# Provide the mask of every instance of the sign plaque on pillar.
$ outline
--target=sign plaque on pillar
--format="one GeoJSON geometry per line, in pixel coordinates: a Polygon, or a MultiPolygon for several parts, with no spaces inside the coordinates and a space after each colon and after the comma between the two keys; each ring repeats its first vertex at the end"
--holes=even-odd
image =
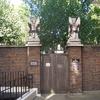
{"type": "Polygon", "coordinates": [[[30,65],[31,67],[38,66],[38,61],[33,59],[33,60],[30,61],[30,65]]]}

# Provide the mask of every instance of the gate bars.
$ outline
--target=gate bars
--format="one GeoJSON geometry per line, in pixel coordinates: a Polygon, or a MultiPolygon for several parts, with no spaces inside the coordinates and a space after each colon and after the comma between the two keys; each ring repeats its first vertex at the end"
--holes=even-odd
{"type": "Polygon", "coordinates": [[[14,72],[0,72],[0,100],[4,98],[15,98],[22,97],[22,95],[30,90],[30,88],[33,88],[33,75],[31,74],[27,74],[23,71],[18,71],[14,72]]]}

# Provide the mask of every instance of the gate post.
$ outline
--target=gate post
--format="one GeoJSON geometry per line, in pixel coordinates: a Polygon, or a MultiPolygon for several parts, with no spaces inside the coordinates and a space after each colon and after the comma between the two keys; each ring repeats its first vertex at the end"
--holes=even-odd
{"type": "Polygon", "coordinates": [[[32,81],[33,84],[31,85],[35,88],[38,88],[40,93],[40,58],[41,60],[40,53],[40,46],[41,48],[40,40],[37,34],[37,29],[36,29],[39,24],[38,20],[34,18],[31,18],[30,23],[28,23],[29,25],[30,31],[29,29],[29,34],[28,39],[26,43],[26,46],[27,50],[26,48],[27,52],[26,50],[27,54],[27,69],[26,70],[28,74],[28,78],[31,79],[33,78],[33,83],[32,81]]]}
{"type": "Polygon", "coordinates": [[[79,17],[77,18],[73,18],[69,17],[69,38],[67,42],[68,49],[68,53],[69,67],[69,78],[70,92],[75,93],[83,92],[82,91],[82,46],[84,45],[82,45],[80,40],[78,36],[79,27],[80,23],[80,19],[79,17]]]}
{"type": "Polygon", "coordinates": [[[37,88],[38,88],[39,93],[40,91],[40,46],[27,46],[26,51],[27,49],[27,66],[26,71],[30,80],[32,80],[32,84],[31,82],[32,86],[32,87],[37,88]]]}
{"type": "Polygon", "coordinates": [[[76,93],[82,92],[82,47],[80,46],[68,46],[68,53],[69,67],[69,78],[70,92],[75,93],[76,93]]]}

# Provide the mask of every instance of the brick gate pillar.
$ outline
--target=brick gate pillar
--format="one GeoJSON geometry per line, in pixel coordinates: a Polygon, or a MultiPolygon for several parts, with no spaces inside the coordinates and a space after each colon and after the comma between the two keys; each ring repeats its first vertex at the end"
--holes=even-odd
{"type": "Polygon", "coordinates": [[[80,46],[68,46],[68,53],[69,67],[69,78],[70,92],[75,93],[76,93],[82,92],[82,47],[80,46]]]}
{"type": "Polygon", "coordinates": [[[36,37],[29,36],[26,44],[27,52],[27,69],[26,69],[29,75],[29,77],[30,79],[32,75],[33,78],[33,86],[34,88],[38,88],[39,93],[40,91],[40,49],[41,47],[40,40],[37,35],[36,33],[35,36],[36,37]]]}
{"type": "Polygon", "coordinates": [[[69,65],[69,78],[70,92],[77,93],[82,92],[82,46],[84,45],[82,45],[80,40],[78,36],[79,28],[80,24],[80,20],[79,16],[78,18],[73,18],[69,17],[69,38],[67,42],[68,53],[69,65]]]}

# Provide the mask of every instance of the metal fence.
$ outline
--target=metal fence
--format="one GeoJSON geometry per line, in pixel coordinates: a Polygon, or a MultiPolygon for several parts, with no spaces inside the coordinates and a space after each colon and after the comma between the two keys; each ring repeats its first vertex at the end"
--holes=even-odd
{"type": "Polygon", "coordinates": [[[0,72],[0,100],[2,99],[3,100],[6,98],[10,98],[10,99],[11,100],[11,98],[14,98],[22,97],[22,95],[30,90],[31,87],[32,89],[33,85],[33,75],[31,74],[27,74],[23,71],[19,71],[17,72],[0,72]]]}

